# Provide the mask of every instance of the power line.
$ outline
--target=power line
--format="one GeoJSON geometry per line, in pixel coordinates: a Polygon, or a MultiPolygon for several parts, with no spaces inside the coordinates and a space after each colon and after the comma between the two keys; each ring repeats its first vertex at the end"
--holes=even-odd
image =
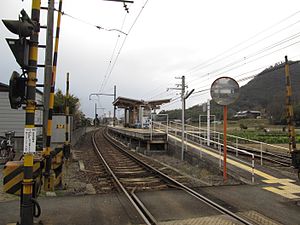
{"type": "Polygon", "coordinates": [[[69,17],[75,20],[79,21],[83,23],[94,27],[100,30],[102,29],[106,31],[115,31],[121,33],[125,35],[129,35],[121,30],[113,28],[104,28],[103,26],[97,25],[94,24],[87,21],[71,15],[66,13],[67,12],[62,12],[62,15],[64,15],[69,17]]]}
{"type": "Polygon", "coordinates": [[[207,65],[203,66],[199,68],[192,73],[194,73],[199,70],[214,64],[220,61],[221,60],[225,59],[232,56],[242,52],[243,51],[261,42],[271,37],[274,37],[274,35],[279,33],[299,23],[300,21],[299,19],[298,21],[284,28],[269,35],[268,36],[261,39],[251,44],[228,55],[226,55],[219,59],[212,62],[207,65]]]}
{"type": "MultiPolygon", "coordinates": [[[[234,78],[236,79],[238,83],[246,81],[254,78],[258,75],[259,75],[266,73],[271,71],[262,72],[258,74],[251,75],[237,79],[239,77],[243,76],[243,75],[251,73],[260,70],[268,68],[266,67],[268,66],[264,66],[243,73],[233,77],[234,78]]],[[[192,94],[190,98],[192,98],[199,97],[199,96],[207,94],[209,91],[210,93],[210,85],[206,85],[199,88],[197,88],[202,90],[196,91],[193,93],[192,94]]],[[[162,109],[163,107],[172,105],[178,102],[179,102],[180,98],[179,100],[180,97],[179,97],[175,99],[171,101],[171,102],[164,105],[163,104],[162,109]]],[[[289,59],[295,58],[300,56],[300,55],[296,55],[288,58],[291,58],[289,59]]]]}
{"type": "Polygon", "coordinates": [[[163,105],[161,106],[164,107],[169,106],[174,104],[180,101],[181,101],[181,96],[180,96],[176,98],[171,100],[170,102],[163,105]]]}
{"type": "MultiPolygon", "coordinates": [[[[149,99],[153,99],[157,97],[157,96],[161,96],[165,93],[169,93],[166,95],[164,95],[165,97],[170,96],[175,94],[167,91],[169,90],[167,90],[162,92],[161,92],[149,98],[149,99]]],[[[170,90],[173,91],[175,90],[170,90]]]]}
{"type": "MultiPolygon", "coordinates": [[[[102,92],[104,88],[104,84],[106,80],[107,79],[108,79],[109,70],[111,67],[114,55],[117,48],[118,42],[119,44],[120,36],[121,35],[118,35],[112,54],[110,58],[109,63],[105,72],[104,78],[103,78],[99,92],[102,92]]],[[[123,29],[127,16],[127,14],[126,12],[122,22],[121,29],[123,29]]]]}
{"type": "MultiPolygon", "coordinates": [[[[255,38],[264,33],[281,24],[291,18],[300,13],[300,11],[298,11],[285,18],[256,34],[234,46],[225,51],[220,54],[209,59],[203,63],[200,64],[187,71],[186,73],[195,73],[197,70],[205,68],[218,62],[220,62],[220,60],[226,59],[251,47],[277,34],[281,32],[294,26],[300,22],[300,20],[299,20],[280,29],[272,33],[267,36],[260,39],[253,43],[246,46],[230,54],[226,54],[226,53],[230,53],[231,51],[255,38]],[[224,56],[221,58],[219,57],[224,56]],[[203,66],[200,68],[198,67],[203,66]]],[[[210,72],[201,76],[201,79],[212,74],[212,73],[220,71],[223,69],[225,69],[230,66],[234,65],[234,63],[230,63],[233,65],[227,65],[221,68],[220,68],[216,71],[210,72]]],[[[245,58],[250,57],[248,56],[243,58],[239,60],[241,61],[245,61],[245,58]]],[[[152,91],[159,89],[162,85],[160,85],[152,91]]],[[[189,82],[192,82],[196,80],[200,80],[197,78],[189,82]]],[[[264,51],[264,48],[263,50],[260,51],[264,51]]],[[[254,55],[250,56],[253,57],[254,55]]]]}
{"type": "MultiPolygon", "coordinates": [[[[224,71],[221,73],[225,73],[241,67],[245,65],[245,64],[249,64],[260,59],[279,51],[299,43],[299,41],[293,43],[283,47],[271,52],[264,55],[256,58],[252,60],[248,61],[249,59],[259,55],[272,49],[287,43],[288,42],[296,38],[300,37],[300,32],[281,40],[280,41],[266,47],[256,52],[244,57],[240,59],[230,63],[222,67],[208,73],[202,75],[200,79],[201,80],[204,78],[213,74],[221,71],[225,69],[230,68],[230,69],[224,71]],[[234,67],[231,67],[239,63],[243,63],[240,65],[238,65],[234,67]]],[[[199,80],[199,78],[196,78],[189,82],[192,82],[198,80],[199,80]]],[[[215,77],[221,74],[220,73],[215,75],[213,76],[215,77]]]]}
{"type": "MultiPolygon", "coordinates": [[[[259,70],[265,69],[269,66],[263,66],[258,68],[257,68],[250,71],[248,71],[233,77],[233,78],[237,80],[237,82],[242,82],[253,78],[264,73],[265,72],[262,72],[258,74],[252,75],[254,74],[244,77],[243,77],[239,79],[236,78],[240,77],[243,76],[243,75],[255,72],[259,70]]],[[[196,89],[202,89],[198,91],[195,91],[193,94],[193,95],[199,93],[201,93],[206,92],[210,90],[210,86],[209,88],[206,88],[210,85],[206,85],[198,88],[196,89]]],[[[291,58],[290,56],[290,59],[293,58],[297,57],[296,56],[292,56],[291,58]]],[[[269,72],[268,70],[267,72],[269,72]]]]}
{"type": "MultiPolygon", "coordinates": [[[[222,56],[228,52],[229,52],[244,44],[245,43],[246,43],[262,34],[284,22],[293,17],[299,13],[300,13],[300,10],[283,19],[267,28],[263,30],[252,36],[244,41],[243,41],[232,47],[219,54],[218,55],[213,57],[202,63],[197,65],[190,69],[191,70],[186,71],[186,73],[189,73],[201,66],[202,66],[222,56]]],[[[297,24],[299,22],[298,20],[297,24]]]]}
{"type": "Polygon", "coordinates": [[[111,75],[113,70],[120,55],[126,41],[133,28],[141,14],[147,4],[149,0],[146,0],[144,4],[138,14],[130,28],[127,33],[127,35],[126,35],[120,48],[117,55],[111,68],[106,81],[103,86],[103,90],[104,89],[111,75]]]}

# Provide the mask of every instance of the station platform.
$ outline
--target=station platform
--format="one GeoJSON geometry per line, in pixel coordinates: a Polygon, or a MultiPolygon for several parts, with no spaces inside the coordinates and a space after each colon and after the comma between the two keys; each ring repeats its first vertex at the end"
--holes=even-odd
{"type": "Polygon", "coordinates": [[[157,130],[145,129],[131,128],[120,126],[108,126],[108,131],[113,134],[113,135],[122,139],[129,143],[130,147],[130,148],[137,149],[143,149],[147,151],[157,151],[166,150],[167,146],[167,134],[163,132],[157,130]]]}

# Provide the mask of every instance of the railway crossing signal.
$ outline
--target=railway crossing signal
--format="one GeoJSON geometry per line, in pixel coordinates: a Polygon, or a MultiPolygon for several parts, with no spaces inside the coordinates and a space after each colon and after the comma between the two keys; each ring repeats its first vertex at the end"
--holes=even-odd
{"type": "Polygon", "coordinates": [[[13,72],[10,80],[9,95],[11,106],[13,108],[19,108],[25,99],[25,88],[26,90],[26,110],[25,117],[23,161],[21,161],[23,169],[23,176],[21,185],[20,212],[20,225],[34,225],[33,216],[38,217],[40,213],[36,214],[35,208],[40,208],[38,203],[35,198],[35,186],[36,180],[34,180],[33,172],[34,162],[34,154],[36,150],[36,136],[35,117],[36,103],[35,99],[36,93],[37,69],[38,49],[39,26],[40,14],[40,0],[32,0],[32,11],[31,13],[32,21],[23,9],[20,14],[19,20],[3,20],[4,25],[14,34],[18,35],[18,39],[6,39],[10,48],[15,56],[17,63],[22,67],[22,76],[17,72],[13,72]]]}
{"type": "Polygon", "coordinates": [[[11,76],[9,83],[9,98],[10,104],[12,109],[17,109],[22,106],[20,105],[24,103],[25,103],[26,84],[26,82],[27,78],[24,76],[20,76],[20,74],[18,72],[14,71],[11,76]]]}
{"type": "Polygon", "coordinates": [[[30,37],[34,32],[39,30],[38,26],[31,20],[24,9],[20,13],[21,15],[18,20],[2,20],[7,29],[14,34],[18,35],[19,37],[18,39],[6,38],[6,40],[17,62],[21,67],[23,72],[22,75],[15,71],[12,74],[9,83],[9,98],[10,104],[12,109],[18,109],[25,101],[27,79],[25,75],[29,67],[29,58],[30,40],[26,37],[30,37]]]}
{"type": "Polygon", "coordinates": [[[24,9],[19,13],[21,13],[21,17],[19,17],[19,20],[2,20],[7,29],[13,33],[19,36],[19,38],[17,39],[8,38],[6,39],[8,44],[14,55],[18,64],[20,65],[23,70],[27,70],[29,65],[29,40],[25,38],[32,36],[30,35],[32,35],[34,31],[38,31],[38,27],[29,17],[24,9]]]}

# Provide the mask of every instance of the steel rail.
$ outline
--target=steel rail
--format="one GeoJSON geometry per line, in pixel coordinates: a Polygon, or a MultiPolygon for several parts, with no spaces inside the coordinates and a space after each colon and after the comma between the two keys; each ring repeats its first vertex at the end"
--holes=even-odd
{"type": "Polygon", "coordinates": [[[229,215],[230,216],[240,222],[247,225],[252,225],[254,224],[250,222],[239,216],[227,209],[217,203],[202,195],[190,188],[186,186],[167,175],[163,173],[157,169],[148,164],[144,162],[128,151],[124,149],[124,147],[117,144],[116,145],[117,140],[114,139],[107,134],[107,130],[106,128],[104,137],[114,146],[122,151],[129,156],[137,161],[145,167],[153,171],[157,174],[164,178],[166,180],[171,184],[176,187],[182,190],[200,200],[215,209],[223,214],[229,215]]]}
{"type": "Polygon", "coordinates": [[[96,143],[95,139],[95,135],[97,131],[95,132],[94,132],[92,136],[92,140],[95,151],[97,155],[103,163],[108,172],[110,173],[113,178],[115,182],[125,195],[130,202],[134,207],[138,213],[147,225],[154,225],[157,224],[146,217],[148,216],[144,214],[147,214],[145,213],[141,210],[139,205],[136,202],[133,197],[132,197],[121,183],[108,164],[101,153],[96,143]]]}

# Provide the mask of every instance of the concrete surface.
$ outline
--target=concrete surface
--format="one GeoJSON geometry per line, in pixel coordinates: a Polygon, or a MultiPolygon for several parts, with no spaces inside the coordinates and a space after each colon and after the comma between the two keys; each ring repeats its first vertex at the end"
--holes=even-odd
{"type": "Polygon", "coordinates": [[[300,198],[291,200],[282,196],[268,191],[263,189],[263,185],[238,185],[236,186],[230,186],[208,187],[200,188],[202,189],[197,191],[207,196],[212,197],[221,203],[224,202],[231,205],[236,208],[240,211],[245,211],[254,210],[267,217],[279,223],[289,225],[293,225],[300,224],[300,216],[299,218],[300,210],[300,198]]]}
{"type": "MultiPolygon", "coordinates": [[[[46,197],[38,199],[42,209],[42,215],[35,221],[41,221],[46,225],[94,225],[98,224],[105,225],[120,225],[141,224],[141,220],[137,218],[135,212],[121,196],[115,195],[87,195],[83,196],[61,197],[44,198],[46,197]]],[[[9,202],[4,202],[0,203],[0,225],[18,221],[19,219],[19,201],[11,201],[9,202]]]]}

